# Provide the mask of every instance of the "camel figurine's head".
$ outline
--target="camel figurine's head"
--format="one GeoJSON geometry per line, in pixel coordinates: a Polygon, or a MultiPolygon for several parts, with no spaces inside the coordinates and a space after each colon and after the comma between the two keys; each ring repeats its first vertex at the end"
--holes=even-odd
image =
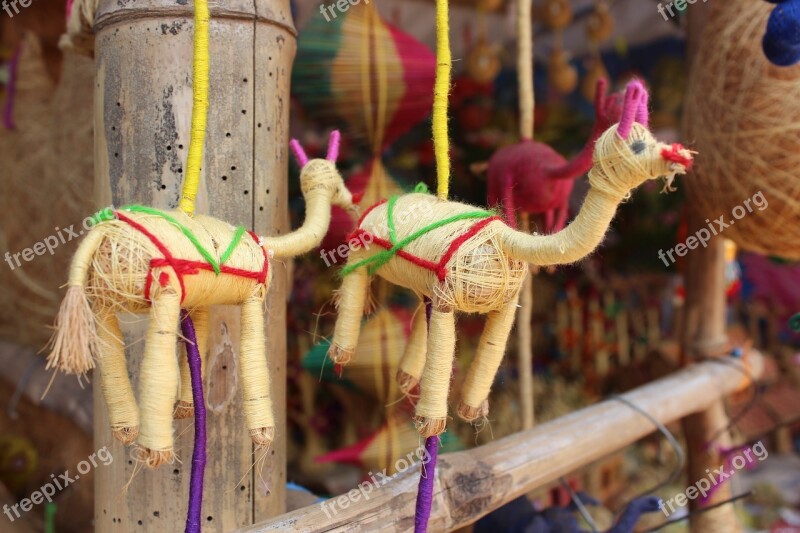
{"type": "Polygon", "coordinates": [[[336,205],[352,212],[356,211],[353,196],[346,186],[336,167],[336,162],[339,152],[340,132],[334,129],[330,136],[327,154],[325,159],[318,158],[309,160],[298,140],[294,139],[289,143],[301,169],[300,179],[302,192],[305,197],[313,190],[324,190],[330,194],[329,198],[332,205],[336,205]]]}
{"type": "Polygon", "coordinates": [[[630,190],[651,179],[663,178],[666,182],[662,192],[673,190],[672,183],[676,175],[685,173],[692,167],[693,153],[679,144],[666,145],[657,141],[648,129],[648,94],[641,82],[634,80],[628,84],[625,95],[619,123],[609,128],[598,140],[595,146],[593,168],[589,174],[590,184],[598,189],[626,196],[630,190]]]}

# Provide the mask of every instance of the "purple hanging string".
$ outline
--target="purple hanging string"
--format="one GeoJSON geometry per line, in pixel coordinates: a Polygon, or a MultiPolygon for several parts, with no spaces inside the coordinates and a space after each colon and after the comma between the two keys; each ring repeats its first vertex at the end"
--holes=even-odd
{"type": "MultiPolygon", "coordinates": [[[[425,447],[427,452],[421,466],[421,472],[416,503],[414,526],[415,525],[414,533],[426,533],[431,512],[435,474],[435,469],[437,461],[439,440],[438,434],[426,439],[425,447]]],[[[431,298],[425,297],[424,301],[426,309],[426,316],[429,328],[432,310],[431,298]]]]}
{"type": "Polygon", "coordinates": [[[21,54],[22,46],[20,42],[17,47],[9,64],[9,80],[6,92],[6,99],[3,114],[3,123],[6,129],[11,130],[16,129],[16,127],[13,116],[15,98],[16,94],[19,61],[21,54]]]}
{"type": "Polygon", "coordinates": [[[427,531],[432,505],[433,492],[435,477],[435,469],[437,461],[439,440],[439,435],[427,437],[425,445],[427,453],[425,458],[422,462],[420,480],[417,497],[416,504],[414,526],[415,533],[426,533],[427,531]]]}
{"type": "Polygon", "coordinates": [[[192,394],[195,412],[195,428],[190,485],[190,491],[185,531],[187,533],[199,533],[201,529],[203,486],[204,471],[206,463],[206,414],[202,384],[201,361],[194,325],[187,311],[181,310],[181,325],[183,336],[188,340],[185,344],[192,385],[192,394]]]}

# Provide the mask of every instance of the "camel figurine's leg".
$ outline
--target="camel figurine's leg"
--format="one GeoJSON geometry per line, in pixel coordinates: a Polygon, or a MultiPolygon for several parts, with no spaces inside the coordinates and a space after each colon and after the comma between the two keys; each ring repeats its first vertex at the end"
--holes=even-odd
{"type": "Polygon", "coordinates": [[[413,322],[409,339],[403,355],[399,364],[397,376],[397,381],[400,388],[404,394],[408,394],[417,384],[422,374],[426,359],[427,343],[428,331],[426,305],[423,303],[417,310],[413,322]]]}
{"type": "MultiPolygon", "coordinates": [[[[369,287],[369,275],[366,266],[356,269],[345,277],[339,290],[338,314],[335,326],[334,337],[328,352],[328,356],[335,364],[342,365],[349,363],[353,356],[357,345],[369,287]]],[[[353,252],[348,259],[348,264],[355,263],[364,258],[366,254],[353,252]]]]}
{"type": "Polygon", "coordinates": [[[141,430],[138,443],[144,448],[146,455],[142,458],[148,466],[154,468],[174,459],[173,440],[172,413],[179,383],[179,371],[176,356],[176,347],[180,308],[180,298],[173,287],[169,286],[152,296],[150,318],[143,358],[140,367],[140,384],[141,430]]]}
{"type": "Polygon", "coordinates": [[[420,399],[416,407],[416,411],[418,430],[421,436],[426,437],[440,434],[445,430],[447,415],[447,402],[451,377],[455,345],[455,322],[453,309],[443,305],[434,295],[427,344],[427,356],[420,383],[420,399]]]}
{"type": "MultiPolygon", "coordinates": [[[[175,408],[173,415],[175,419],[193,418],[194,412],[191,378],[185,347],[181,351],[179,362],[180,372],[180,396],[175,408]]],[[[195,327],[197,342],[201,360],[201,371],[204,375],[206,371],[209,312],[207,307],[201,307],[190,311],[189,315],[195,327]]]]}
{"type": "Polygon", "coordinates": [[[102,392],[107,406],[108,414],[113,435],[124,444],[128,445],[134,442],[139,432],[139,414],[131,383],[128,375],[125,358],[123,337],[117,318],[113,311],[97,318],[97,329],[100,342],[101,352],[98,362],[102,383],[102,392]]]}
{"type": "Polygon", "coordinates": [[[266,290],[265,286],[259,286],[253,294],[241,305],[241,321],[242,331],[239,364],[243,395],[243,405],[247,426],[254,444],[259,447],[268,447],[275,437],[275,426],[272,402],[270,394],[270,377],[266,351],[264,301],[266,290]]]}
{"type": "Polygon", "coordinates": [[[519,294],[514,299],[498,310],[490,312],[477,348],[476,353],[468,371],[462,391],[462,398],[458,408],[458,414],[464,421],[471,422],[488,414],[488,400],[489,392],[504,354],[509,334],[512,327],[517,309],[517,303],[519,294]]]}

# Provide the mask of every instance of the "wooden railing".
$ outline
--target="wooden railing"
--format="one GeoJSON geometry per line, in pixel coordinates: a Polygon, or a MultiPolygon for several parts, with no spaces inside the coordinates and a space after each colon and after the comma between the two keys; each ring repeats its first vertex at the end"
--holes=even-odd
{"type": "MultiPolygon", "coordinates": [[[[437,464],[433,506],[429,531],[449,531],[471,523],[493,510],[519,496],[547,485],[565,475],[634,443],[657,429],[648,417],[631,407],[630,402],[663,424],[668,424],[706,410],[729,394],[749,385],[741,361],[728,359],[697,364],[620,396],[627,402],[611,399],[474,449],[442,455],[437,464]]],[[[378,486],[371,485],[331,500],[328,505],[315,504],[237,531],[241,533],[261,533],[277,531],[325,532],[348,531],[412,532],[419,470],[411,468],[378,486]]],[[[760,375],[761,355],[752,351],[747,360],[747,372],[756,377],[760,375]]]]}

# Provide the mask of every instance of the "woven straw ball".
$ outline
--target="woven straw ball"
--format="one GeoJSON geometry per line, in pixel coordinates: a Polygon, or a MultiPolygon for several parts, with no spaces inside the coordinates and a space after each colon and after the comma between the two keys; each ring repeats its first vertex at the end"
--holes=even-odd
{"type": "Polygon", "coordinates": [[[726,0],[715,5],[698,48],[687,93],[686,110],[687,140],[698,153],[695,166],[696,174],[684,180],[690,201],[699,214],[713,221],[724,214],[726,222],[736,222],[725,230],[725,235],[747,250],[800,261],[800,66],[784,68],[771,65],[762,52],[761,43],[772,4],[748,0],[726,0]],[[769,206],[763,210],[755,209],[737,221],[731,211],[761,191],[769,206]]]}

